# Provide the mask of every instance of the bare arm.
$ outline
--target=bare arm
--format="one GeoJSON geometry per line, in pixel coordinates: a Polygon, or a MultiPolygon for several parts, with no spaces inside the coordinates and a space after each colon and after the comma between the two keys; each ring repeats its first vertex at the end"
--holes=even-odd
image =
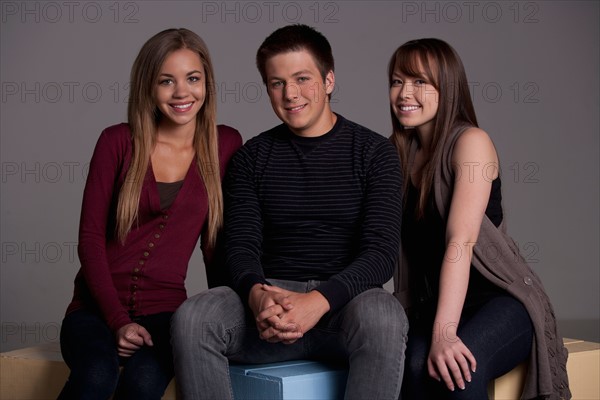
{"type": "Polygon", "coordinates": [[[452,155],[455,175],[454,189],[446,229],[446,250],[441,268],[438,305],[432,335],[432,344],[428,360],[428,367],[431,377],[444,381],[450,390],[454,390],[455,384],[461,389],[465,387],[464,381],[471,381],[470,371],[475,371],[476,361],[469,349],[462,343],[457,335],[457,330],[468,286],[473,246],[477,240],[480,228],[489,199],[492,181],[498,174],[498,161],[496,151],[490,138],[482,129],[472,128],[464,132],[457,141],[452,155]]]}

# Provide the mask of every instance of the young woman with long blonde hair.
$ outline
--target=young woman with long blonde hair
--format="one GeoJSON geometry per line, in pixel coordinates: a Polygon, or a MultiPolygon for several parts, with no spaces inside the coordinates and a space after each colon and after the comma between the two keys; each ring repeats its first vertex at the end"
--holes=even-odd
{"type": "Polygon", "coordinates": [[[142,47],[132,67],[128,123],[111,126],[103,131],[95,147],[84,192],[80,224],[78,250],[81,268],[75,279],[74,297],[68,308],[61,330],[62,355],[72,371],[59,399],[108,399],[114,392],[117,399],[160,399],[173,375],[173,364],[170,343],[170,316],[187,297],[184,282],[190,258],[200,235],[206,263],[210,263],[218,234],[223,222],[223,207],[221,177],[231,156],[241,146],[241,137],[235,129],[216,125],[216,101],[213,69],[206,45],[198,35],[186,29],[168,29],[153,36],[142,47]]]}

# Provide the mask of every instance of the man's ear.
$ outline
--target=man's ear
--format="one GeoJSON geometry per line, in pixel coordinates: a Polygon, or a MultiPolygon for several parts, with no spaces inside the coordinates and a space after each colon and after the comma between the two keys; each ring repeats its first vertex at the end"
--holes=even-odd
{"type": "Polygon", "coordinates": [[[326,94],[330,95],[333,91],[335,86],[335,78],[333,70],[329,71],[325,77],[325,86],[326,94]]]}

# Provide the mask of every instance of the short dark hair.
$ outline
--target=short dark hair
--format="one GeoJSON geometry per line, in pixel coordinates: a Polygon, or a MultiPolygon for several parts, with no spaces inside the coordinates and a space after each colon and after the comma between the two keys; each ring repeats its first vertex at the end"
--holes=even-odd
{"type": "Polygon", "coordinates": [[[326,38],[320,32],[309,26],[301,24],[293,24],[278,29],[269,35],[260,46],[257,52],[256,63],[264,83],[266,84],[266,62],[274,56],[284,53],[304,50],[309,52],[313,57],[316,65],[324,81],[326,76],[329,72],[334,70],[334,61],[330,44],[326,38]]]}

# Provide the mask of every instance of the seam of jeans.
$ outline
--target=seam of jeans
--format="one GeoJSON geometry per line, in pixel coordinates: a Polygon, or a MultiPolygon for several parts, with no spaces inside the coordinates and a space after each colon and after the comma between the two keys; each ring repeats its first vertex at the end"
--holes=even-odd
{"type": "Polygon", "coordinates": [[[234,399],[234,394],[232,386],[232,382],[230,372],[229,365],[229,361],[227,362],[228,366],[226,369],[227,376],[228,382],[228,388],[230,395],[230,399],[234,399]]]}

